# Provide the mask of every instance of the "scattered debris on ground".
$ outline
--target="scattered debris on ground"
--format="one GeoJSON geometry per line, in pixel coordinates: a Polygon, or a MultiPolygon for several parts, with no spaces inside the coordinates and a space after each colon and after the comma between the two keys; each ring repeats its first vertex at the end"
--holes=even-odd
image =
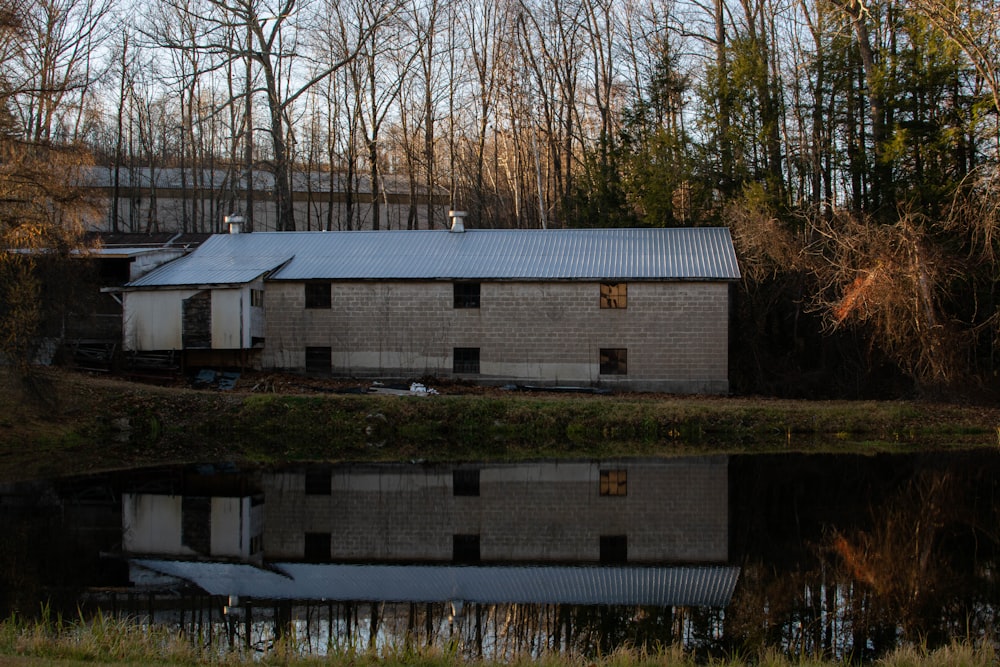
{"type": "Polygon", "coordinates": [[[238,390],[256,393],[304,394],[366,394],[428,396],[443,394],[463,395],[478,394],[489,395],[505,391],[502,387],[478,385],[468,382],[434,378],[422,378],[418,380],[396,381],[355,378],[337,378],[277,372],[247,371],[242,374],[238,390]]]}
{"type": "Polygon", "coordinates": [[[239,372],[227,371],[219,372],[212,369],[201,369],[195,376],[192,382],[192,386],[196,388],[213,388],[225,391],[229,391],[234,390],[241,375],[239,372]]]}

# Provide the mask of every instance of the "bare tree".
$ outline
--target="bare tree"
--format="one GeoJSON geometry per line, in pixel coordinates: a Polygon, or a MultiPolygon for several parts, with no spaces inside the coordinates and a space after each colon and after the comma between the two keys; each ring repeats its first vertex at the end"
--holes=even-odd
{"type": "Polygon", "coordinates": [[[402,88],[409,75],[411,66],[421,48],[413,40],[417,35],[406,30],[401,21],[385,21],[369,3],[360,3],[357,24],[361,26],[367,37],[350,69],[355,87],[357,106],[362,112],[359,117],[368,159],[372,213],[372,229],[379,230],[381,223],[382,172],[381,165],[381,134],[384,122],[396,105],[402,88]]]}
{"type": "Polygon", "coordinates": [[[466,160],[471,161],[467,196],[470,206],[472,219],[481,224],[496,224],[487,220],[489,214],[487,189],[488,183],[487,148],[491,141],[491,129],[497,133],[497,109],[503,83],[503,69],[515,53],[515,42],[511,39],[515,7],[506,0],[468,0],[460,5],[461,28],[467,42],[468,66],[472,68],[470,73],[472,120],[471,135],[471,150],[464,151],[466,160]]]}
{"type": "Polygon", "coordinates": [[[586,16],[585,31],[591,74],[591,91],[593,103],[598,115],[597,147],[599,155],[599,162],[603,170],[609,169],[610,154],[614,151],[615,133],[614,120],[615,90],[618,79],[616,64],[618,30],[616,13],[610,0],[583,0],[582,5],[586,16]]]}
{"type": "Polygon", "coordinates": [[[893,204],[890,193],[892,182],[891,166],[885,158],[886,143],[888,139],[888,131],[886,119],[886,81],[869,26],[872,17],[867,6],[859,0],[829,0],[850,18],[863,66],[867,86],[869,111],[871,119],[873,158],[874,169],[872,173],[874,194],[873,208],[893,204]]]}
{"type": "Polygon", "coordinates": [[[130,88],[130,78],[133,74],[132,62],[134,58],[134,54],[131,48],[131,37],[127,30],[121,30],[121,41],[116,45],[117,55],[115,59],[118,69],[119,83],[117,104],[114,153],[112,159],[112,186],[110,218],[112,232],[118,232],[121,219],[121,215],[119,210],[121,187],[120,181],[122,162],[124,157],[125,125],[127,98],[130,88]]]}
{"type": "MultiPolygon", "coordinates": [[[[434,194],[437,187],[436,128],[438,117],[438,82],[441,77],[441,69],[438,63],[439,27],[442,20],[442,9],[440,0],[427,0],[422,5],[415,8],[413,26],[416,33],[416,42],[420,47],[417,52],[420,80],[423,91],[422,110],[424,189],[427,197],[426,220],[428,228],[433,228],[435,223],[435,213],[434,194]]],[[[416,191],[414,186],[410,192],[416,191]]]]}
{"type": "MultiPolygon", "coordinates": [[[[402,153],[402,159],[405,167],[409,197],[409,202],[406,217],[406,229],[413,230],[419,228],[418,191],[418,181],[420,174],[418,163],[420,159],[419,139],[417,135],[421,118],[419,102],[414,99],[420,95],[414,91],[415,83],[411,80],[400,90],[399,113],[399,128],[394,134],[396,143],[402,153]],[[415,121],[419,126],[414,127],[415,121]]],[[[432,212],[433,208],[428,205],[428,211],[432,212]]]]}
{"type": "Polygon", "coordinates": [[[946,298],[951,270],[949,257],[934,241],[927,228],[928,221],[918,212],[902,211],[898,222],[892,225],[880,225],[846,215],[815,223],[814,227],[819,233],[813,249],[815,259],[814,270],[820,285],[814,293],[814,304],[822,312],[829,327],[857,326],[868,330],[872,342],[883,350],[923,386],[944,385],[959,378],[961,348],[960,341],[947,319],[942,316],[942,300],[946,298]]]}
{"type": "MultiPolygon", "coordinates": [[[[399,3],[393,0],[371,4],[368,9],[369,19],[364,25],[354,25],[358,32],[349,36],[339,52],[326,52],[323,61],[306,55],[311,51],[304,46],[319,19],[296,0],[280,0],[273,4],[262,0],[204,0],[203,5],[189,6],[182,0],[168,0],[168,4],[180,13],[188,13],[198,29],[195,45],[177,40],[165,31],[152,29],[148,32],[159,46],[180,51],[195,49],[221,57],[215,67],[221,67],[231,59],[246,59],[259,70],[261,79],[259,91],[266,99],[267,121],[266,130],[270,140],[270,168],[273,178],[277,212],[276,225],[277,230],[294,230],[296,226],[292,193],[289,136],[289,119],[293,106],[306,92],[354,59],[376,30],[396,12],[399,3]],[[246,31],[245,43],[229,39],[230,29],[246,31]]],[[[332,3],[324,9],[337,12],[340,6],[332,3]]]]}
{"type": "Polygon", "coordinates": [[[545,192],[539,192],[539,199],[550,202],[543,206],[547,218],[550,212],[558,219],[561,215],[561,208],[569,198],[574,188],[574,172],[578,158],[575,146],[582,145],[578,136],[578,92],[583,56],[583,45],[579,30],[584,14],[582,5],[574,0],[555,0],[549,9],[527,4],[522,0],[517,33],[520,54],[532,76],[534,94],[539,101],[536,118],[546,147],[545,169],[547,174],[545,192]]]}
{"type": "Polygon", "coordinates": [[[23,3],[19,29],[25,39],[20,40],[15,56],[6,62],[10,85],[18,92],[12,99],[29,141],[47,141],[57,136],[73,140],[80,107],[86,97],[85,93],[102,72],[93,65],[95,53],[109,37],[111,0],[51,0],[46,2],[23,3]]]}
{"type": "MultiPolygon", "coordinates": [[[[45,123],[66,116],[66,109],[62,107],[66,92],[47,86],[39,104],[25,106],[25,99],[32,100],[30,94],[16,101],[20,110],[41,108],[42,124],[37,113],[15,116],[4,113],[0,138],[0,245],[6,250],[0,254],[0,356],[17,371],[21,379],[30,379],[31,368],[41,347],[45,319],[62,321],[71,305],[83,303],[71,293],[77,285],[65,275],[58,274],[69,265],[71,253],[77,250],[85,216],[96,212],[81,193],[79,168],[89,162],[89,154],[78,149],[54,146],[49,140],[52,133],[45,123]],[[51,269],[50,280],[42,280],[42,269],[51,269]]],[[[0,1],[0,40],[8,45],[0,49],[0,111],[5,112],[15,96],[26,92],[14,86],[25,83],[25,79],[10,81],[24,64],[23,55],[36,47],[28,43],[35,37],[26,27],[36,16],[11,3],[0,1]]],[[[57,328],[44,333],[58,337],[61,331],[57,328]]]]}

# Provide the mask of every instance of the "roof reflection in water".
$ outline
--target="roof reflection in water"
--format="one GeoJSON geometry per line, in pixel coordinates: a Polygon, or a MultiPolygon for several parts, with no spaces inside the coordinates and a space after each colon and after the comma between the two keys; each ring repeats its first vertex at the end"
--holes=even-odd
{"type": "Polygon", "coordinates": [[[352,601],[433,602],[457,600],[487,604],[513,603],[546,604],[682,606],[726,606],[730,601],[739,571],[737,567],[510,566],[392,565],[276,563],[270,568],[260,568],[249,564],[139,559],[132,559],[132,564],[148,572],[133,571],[133,579],[140,580],[147,574],[174,577],[193,583],[209,594],[272,599],[352,601]]]}
{"type": "Polygon", "coordinates": [[[574,461],[510,464],[324,466],[260,473],[253,485],[225,483],[239,492],[216,495],[208,478],[201,480],[198,496],[140,490],[123,494],[123,542],[136,590],[156,590],[192,584],[209,594],[279,600],[351,600],[608,605],[697,606],[723,607],[730,602],[740,569],[728,565],[728,460],[725,456],[663,460],[574,461]]]}

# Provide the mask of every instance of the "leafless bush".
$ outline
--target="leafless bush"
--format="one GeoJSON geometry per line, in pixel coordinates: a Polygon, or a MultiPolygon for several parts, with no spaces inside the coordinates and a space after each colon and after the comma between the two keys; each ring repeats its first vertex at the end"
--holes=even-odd
{"type": "Polygon", "coordinates": [[[952,257],[940,248],[927,229],[927,221],[919,212],[903,211],[895,224],[878,224],[841,211],[828,220],[819,217],[813,222],[817,240],[810,246],[812,269],[819,285],[812,298],[812,307],[822,314],[828,330],[851,326],[866,328],[871,344],[879,347],[923,386],[947,384],[958,379],[962,336],[942,313],[941,303],[947,292],[953,269],[952,257]]]}

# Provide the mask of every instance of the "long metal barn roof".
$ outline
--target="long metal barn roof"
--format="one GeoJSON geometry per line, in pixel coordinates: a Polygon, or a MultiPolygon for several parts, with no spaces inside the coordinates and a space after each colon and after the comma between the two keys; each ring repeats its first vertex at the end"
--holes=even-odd
{"type": "Polygon", "coordinates": [[[656,280],[733,281],[741,277],[728,228],[618,228],[610,229],[419,231],[273,232],[214,235],[188,256],[170,263],[129,284],[132,288],[246,283],[268,273],[271,280],[539,280],[656,280]]]}
{"type": "Polygon", "coordinates": [[[296,599],[359,600],[431,602],[454,600],[485,603],[527,603],[672,605],[724,607],[729,604],[741,569],[733,566],[496,566],[273,563],[267,569],[236,563],[182,561],[134,558],[130,563],[156,575],[175,578],[189,582],[214,595],[235,595],[265,599],[296,599]]]}

